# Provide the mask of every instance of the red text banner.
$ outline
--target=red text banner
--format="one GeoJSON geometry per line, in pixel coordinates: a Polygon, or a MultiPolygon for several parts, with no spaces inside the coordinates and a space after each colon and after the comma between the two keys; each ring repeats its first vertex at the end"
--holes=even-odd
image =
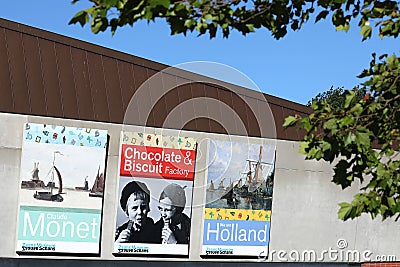
{"type": "Polygon", "coordinates": [[[121,154],[120,175],[123,176],[146,177],[160,177],[168,179],[183,180],[193,180],[194,174],[195,156],[196,150],[191,150],[177,149],[157,147],[123,144],[121,154]]]}

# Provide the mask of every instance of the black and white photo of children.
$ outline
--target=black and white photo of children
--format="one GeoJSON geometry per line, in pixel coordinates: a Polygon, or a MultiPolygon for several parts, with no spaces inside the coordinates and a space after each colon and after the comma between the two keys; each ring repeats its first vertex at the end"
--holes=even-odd
{"type": "Polygon", "coordinates": [[[190,239],[192,188],[192,181],[174,180],[147,178],[125,177],[120,177],[119,194],[119,206],[117,212],[117,217],[115,239],[115,243],[137,243],[160,244],[188,244],[190,239]]]}

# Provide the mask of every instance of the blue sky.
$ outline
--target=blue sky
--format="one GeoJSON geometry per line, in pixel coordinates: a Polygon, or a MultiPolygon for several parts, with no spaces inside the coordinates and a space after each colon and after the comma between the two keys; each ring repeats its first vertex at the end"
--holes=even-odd
{"type": "MultiPolygon", "coordinates": [[[[15,0],[13,1],[3,1],[0,13],[0,17],[99,45],[169,65],[176,65],[196,61],[208,61],[226,65],[236,69],[251,79],[263,92],[286,99],[304,104],[318,93],[327,90],[332,86],[350,88],[362,81],[355,76],[361,73],[362,69],[367,68],[373,51],[379,55],[383,53],[395,53],[400,54],[399,40],[391,39],[380,40],[376,35],[370,40],[363,42],[357,27],[353,27],[348,33],[336,32],[329,22],[309,23],[299,32],[291,32],[281,40],[274,40],[266,30],[260,30],[247,36],[243,36],[237,33],[232,34],[229,39],[224,39],[220,36],[211,40],[206,36],[197,37],[196,33],[185,36],[170,36],[169,29],[163,21],[148,24],[145,22],[137,24],[132,28],[128,26],[118,30],[113,37],[110,32],[93,35],[87,25],[84,29],[77,25],[67,25],[70,18],[78,11],[89,6],[89,1],[83,0],[72,6],[70,0],[43,0],[39,1],[25,0],[15,0]]],[[[222,75],[215,73],[204,73],[234,83],[245,83],[237,80],[237,75],[222,75]]]]}

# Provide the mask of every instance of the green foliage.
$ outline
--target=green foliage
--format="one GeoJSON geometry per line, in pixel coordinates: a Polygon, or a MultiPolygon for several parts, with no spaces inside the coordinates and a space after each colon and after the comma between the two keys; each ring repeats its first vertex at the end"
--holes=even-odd
{"type": "MultiPolygon", "coordinates": [[[[245,35],[258,29],[264,28],[270,31],[274,38],[278,39],[286,35],[289,26],[292,30],[299,30],[303,24],[313,17],[315,22],[331,17],[332,22],[336,29],[348,31],[352,19],[359,18],[358,24],[362,35],[364,39],[371,37],[372,33],[372,24],[379,28],[379,37],[390,36],[397,37],[400,30],[400,13],[397,1],[378,1],[366,0],[361,3],[354,0],[281,0],[277,1],[271,0],[184,0],[180,1],[170,0],[89,0],[93,5],[79,12],[71,19],[70,24],[78,23],[82,25],[89,24],[94,33],[110,29],[113,35],[118,28],[127,25],[133,25],[140,20],[153,21],[157,19],[164,19],[169,24],[172,34],[185,34],[195,31],[200,35],[208,34],[210,38],[214,38],[220,29],[224,37],[228,37],[231,31],[236,30],[245,35]]],[[[72,0],[73,4],[80,0],[72,0]]]]}
{"type": "Polygon", "coordinates": [[[399,153],[400,127],[400,59],[394,55],[390,56],[384,55],[378,59],[374,56],[369,68],[363,71],[359,77],[370,79],[363,84],[369,93],[359,100],[357,96],[358,89],[347,90],[339,96],[344,96],[344,103],[337,107],[328,103],[326,99],[319,101],[313,101],[312,106],[314,113],[304,118],[293,116],[287,117],[284,126],[288,127],[297,125],[298,129],[305,129],[307,133],[301,146],[300,151],[305,154],[307,159],[325,160],[335,164],[333,177],[332,181],[344,188],[350,187],[357,178],[363,186],[351,203],[340,203],[339,218],[346,220],[360,216],[363,212],[368,213],[374,218],[379,214],[384,219],[400,214],[400,157],[399,153]],[[379,148],[374,150],[373,144],[379,148]]]}
{"type": "MultiPolygon", "coordinates": [[[[346,99],[345,95],[345,91],[343,87],[337,88],[331,87],[329,90],[324,92],[320,93],[307,103],[307,106],[311,106],[313,102],[322,102],[327,105],[330,105],[331,108],[337,109],[341,109],[344,107],[346,99]]],[[[365,88],[361,88],[361,90],[359,86],[357,86],[353,88],[353,89],[355,93],[355,98],[356,96],[355,102],[357,102],[363,98],[366,93],[366,92],[365,88]]]]}

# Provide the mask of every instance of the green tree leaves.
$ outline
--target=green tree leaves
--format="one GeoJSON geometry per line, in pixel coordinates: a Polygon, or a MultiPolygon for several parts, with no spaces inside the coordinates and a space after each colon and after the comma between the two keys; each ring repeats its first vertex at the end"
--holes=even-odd
{"type": "Polygon", "coordinates": [[[297,127],[301,129],[305,129],[307,133],[301,146],[300,152],[306,155],[307,159],[325,160],[331,162],[337,161],[334,168],[333,182],[344,188],[351,186],[354,181],[358,179],[363,186],[359,194],[355,195],[352,203],[340,203],[338,217],[344,220],[355,218],[364,212],[370,214],[373,219],[380,214],[383,219],[400,214],[400,155],[399,151],[400,135],[400,60],[394,55],[390,56],[384,55],[377,60],[375,54],[369,68],[363,71],[360,77],[369,78],[363,85],[364,97],[357,97],[359,89],[335,91],[331,89],[330,93],[318,98],[311,103],[314,113],[306,117],[287,117],[285,123],[285,127],[297,127]],[[336,99],[341,99],[341,103],[337,104],[336,99]]]}
{"type": "MultiPolygon", "coordinates": [[[[338,88],[334,88],[332,87],[328,90],[324,92],[316,94],[318,95],[313,98],[313,99],[309,101],[307,105],[311,106],[313,102],[323,102],[330,106],[331,107],[336,109],[340,109],[344,108],[346,101],[347,97],[350,97],[349,101],[357,102],[363,98],[366,92],[366,88],[357,86],[353,88],[355,94],[351,96],[347,96],[343,87],[338,88]]],[[[350,102],[346,104],[350,105],[352,103],[350,102]]],[[[347,94],[351,92],[346,92],[347,94]]]]}
{"type": "MultiPolygon", "coordinates": [[[[363,1],[362,4],[353,0],[298,0],[294,1],[284,0],[277,1],[269,0],[256,0],[252,1],[244,0],[213,1],[209,0],[186,0],[182,1],[168,0],[90,0],[92,6],[79,12],[70,20],[70,24],[78,23],[82,26],[88,23],[94,33],[110,29],[113,34],[120,27],[127,25],[133,26],[139,20],[154,21],[158,18],[166,20],[170,26],[171,34],[185,34],[189,32],[198,31],[199,35],[208,34],[210,38],[214,38],[219,30],[225,38],[234,30],[238,31],[244,35],[261,28],[269,30],[274,38],[278,39],[285,36],[289,27],[293,30],[299,30],[304,23],[315,17],[315,22],[331,17],[332,22],[336,29],[349,31],[351,19],[359,18],[360,32],[364,39],[370,38],[372,34],[372,24],[379,26],[379,37],[392,36],[397,38],[400,28],[400,15],[398,3],[394,1],[363,1]]],[[[72,0],[73,4],[80,0],[72,0]]]]}

